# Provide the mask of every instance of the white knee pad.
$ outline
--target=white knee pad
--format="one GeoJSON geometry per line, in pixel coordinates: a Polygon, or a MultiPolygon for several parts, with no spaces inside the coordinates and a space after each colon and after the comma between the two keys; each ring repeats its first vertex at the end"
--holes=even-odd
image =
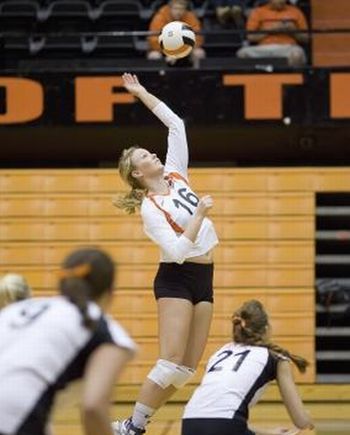
{"type": "Polygon", "coordinates": [[[150,372],[147,377],[162,388],[165,389],[171,385],[172,385],[176,388],[180,388],[186,384],[195,374],[195,370],[191,368],[173,363],[173,362],[162,359],[159,359],[156,364],[150,372]]]}

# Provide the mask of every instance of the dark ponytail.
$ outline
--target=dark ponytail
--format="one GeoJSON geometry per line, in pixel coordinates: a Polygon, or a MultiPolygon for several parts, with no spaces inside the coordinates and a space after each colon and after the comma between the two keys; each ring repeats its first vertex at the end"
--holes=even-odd
{"type": "Polygon", "coordinates": [[[95,301],[105,294],[112,291],[114,276],[114,265],[112,260],[107,254],[100,250],[96,249],[81,249],[75,251],[66,258],[60,273],[61,278],[59,286],[62,295],[66,296],[79,310],[82,316],[84,326],[92,330],[97,326],[97,321],[91,318],[89,314],[89,301],[95,301]]]}
{"type": "Polygon", "coordinates": [[[68,277],[62,279],[60,287],[61,294],[67,297],[78,308],[81,313],[83,319],[83,323],[88,329],[93,330],[96,326],[96,322],[89,316],[88,309],[88,303],[91,298],[89,296],[91,293],[91,287],[86,280],[76,277],[68,277]]]}
{"type": "Polygon", "coordinates": [[[232,319],[233,327],[233,338],[235,342],[253,346],[260,346],[268,348],[273,352],[284,356],[292,361],[300,372],[304,373],[309,365],[308,361],[302,357],[291,353],[287,350],[274,343],[270,342],[267,338],[267,334],[269,326],[268,316],[261,302],[256,300],[251,300],[244,303],[234,314],[232,319]]]}
{"type": "Polygon", "coordinates": [[[306,359],[300,356],[291,353],[287,350],[272,342],[266,342],[261,345],[266,347],[272,351],[277,354],[280,354],[286,357],[292,361],[297,368],[299,372],[304,373],[305,373],[307,368],[310,364],[306,359]]]}

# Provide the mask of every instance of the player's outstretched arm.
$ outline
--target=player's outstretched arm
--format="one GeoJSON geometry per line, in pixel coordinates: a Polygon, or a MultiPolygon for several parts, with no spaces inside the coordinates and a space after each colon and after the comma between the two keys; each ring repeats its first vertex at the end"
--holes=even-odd
{"type": "Polygon", "coordinates": [[[161,103],[161,100],[160,100],[152,94],[148,92],[144,86],[140,84],[137,76],[129,73],[124,73],[122,77],[123,79],[125,89],[130,93],[141,100],[147,108],[148,108],[152,111],[157,105],[161,103]]]}
{"type": "Polygon", "coordinates": [[[256,435],[296,435],[300,433],[300,429],[296,428],[287,429],[285,428],[262,429],[255,427],[249,426],[249,429],[253,431],[256,435]]]}
{"type": "Polygon", "coordinates": [[[151,110],[169,130],[168,139],[168,147],[165,164],[165,168],[166,172],[179,172],[186,180],[188,177],[187,173],[188,165],[188,149],[186,132],[183,120],[164,103],[152,94],[147,91],[145,87],[140,84],[137,76],[129,73],[123,74],[124,87],[133,95],[141,100],[147,108],[151,110]]]}
{"type": "Polygon", "coordinates": [[[306,411],[300,396],[297,390],[290,365],[289,361],[279,361],[277,369],[277,381],[283,401],[292,420],[295,426],[300,429],[313,429],[314,427],[312,420],[308,413],[306,411]]]}
{"type": "Polygon", "coordinates": [[[84,377],[84,388],[82,402],[82,414],[83,426],[85,435],[113,435],[109,413],[109,408],[114,385],[126,363],[131,359],[132,353],[125,349],[110,344],[106,344],[99,347],[91,356],[88,362],[84,377]]]}

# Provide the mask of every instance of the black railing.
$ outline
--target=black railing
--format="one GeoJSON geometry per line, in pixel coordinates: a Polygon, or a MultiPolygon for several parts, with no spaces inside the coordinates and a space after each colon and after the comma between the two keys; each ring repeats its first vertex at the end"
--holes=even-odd
{"type": "MultiPolygon", "coordinates": [[[[159,64],[145,59],[148,49],[147,36],[157,36],[159,32],[151,32],[144,30],[127,31],[123,30],[103,31],[30,31],[26,32],[6,31],[0,33],[0,45],[2,53],[0,64],[1,71],[17,69],[19,61],[23,67],[26,61],[30,61],[31,66],[38,58],[44,63],[47,56],[45,50],[47,42],[52,38],[55,42],[50,49],[52,53],[57,52],[55,68],[59,59],[69,57],[78,61],[81,57],[85,62],[92,61],[96,58],[100,59],[111,60],[111,69],[115,66],[112,61],[121,49],[119,58],[128,58],[128,64],[131,65],[131,59],[135,57],[135,66],[142,68],[158,68],[159,64]],[[112,52],[96,56],[99,39],[108,38],[107,48],[112,52]],[[143,64],[140,59],[144,59],[143,64]]],[[[201,67],[205,63],[207,67],[215,69],[215,57],[220,58],[221,52],[222,62],[217,66],[223,68],[236,60],[236,52],[244,43],[249,35],[260,34],[271,34],[271,31],[265,31],[249,32],[244,29],[235,29],[229,30],[213,29],[200,32],[204,37],[204,47],[208,52],[208,59],[202,64],[196,64],[196,68],[201,67]]],[[[290,35],[309,34],[308,42],[302,44],[305,49],[308,61],[302,68],[307,69],[313,68],[312,61],[312,43],[314,35],[329,34],[345,34],[350,33],[350,28],[317,28],[319,29],[297,30],[282,32],[290,35]]],[[[271,62],[266,62],[262,59],[247,59],[234,65],[235,69],[253,70],[257,69],[268,72],[283,68],[289,68],[286,64],[277,63],[271,66],[271,62]]]]}

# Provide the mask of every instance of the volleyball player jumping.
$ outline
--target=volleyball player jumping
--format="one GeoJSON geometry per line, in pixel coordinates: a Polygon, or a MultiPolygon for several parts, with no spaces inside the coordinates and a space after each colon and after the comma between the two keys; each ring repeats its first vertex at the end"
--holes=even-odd
{"type": "Polygon", "coordinates": [[[145,233],[160,247],[161,253],[160,265],[154,282],[154,292],[158,308],[160,353],[159,358],[149,373],[141,389],[131,418],[122,422],[116,421],[114,427],[117,434],[126,435],[136,435],[144,433],[146,424],[154,413],[176,390],[184,385],[192,378],[203,353],[207,341],[212,315],[213,291],[213,248],[218,242],[214,227],[207,215],[214,202],[209,195],[199,199],[188,184],[188,148],[184,123],[170,108],[142,86],[135,75],[123,74],[124,86],[133,95],[139,98],[168,128],[168,148],[164,166],[156,155],[143,148],[134,147],[124,150],[119,162],[119,171],[122,178],[131,188],[131,192],[116,201],[115,205],[129,213],[133,213],[140,206],[145,233]]]}

